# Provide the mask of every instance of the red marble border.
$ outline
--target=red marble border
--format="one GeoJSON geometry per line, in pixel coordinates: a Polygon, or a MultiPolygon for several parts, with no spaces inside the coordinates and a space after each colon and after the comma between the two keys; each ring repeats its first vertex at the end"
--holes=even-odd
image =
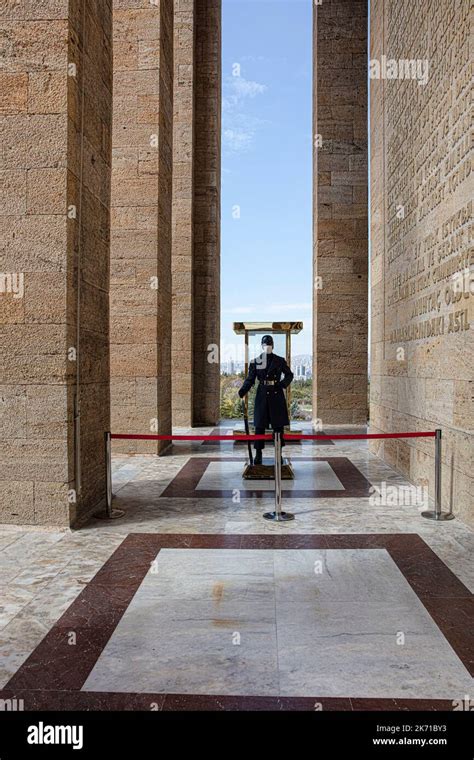
{"type": "MultiPolygon", "coordinates": [[[[315,462],[320,461],[327,462],[344,487],[344,490],[293,489],[283,491],[283,500],[299,498],[361,498],[369,496],[372,485],[351,461],[346,457],[299,457],[293,461],[315,462]]],[[[179,498],[211,498],[232,499],[235,490],[229,489],[198,489],[198,485],[210,463],[215,462],[244,462],[241,458],[233,457],[220,458],[212,457],[197,457],[188,460],[161,494],[160,498],[166,497],[179,498]]],[[[274,494],[274,489],[264,489],[240,488],[240,498],[262,498],[274,494]]]]}
{"type": "Polygon", "coordinates": [[[310,697],[277,697],[171,694],[63,691],[43,690],[2,690],[0,694],[1,699],[23,699],[25,711],[194,711],[244,711],[248,712],[261,711],[307,711],[314,712],[316,708],[324,712],[331,711],[453,711],[453,706],[451,700],[393,699],[385,699],[310,697]]]}
{"type": "Polygon", "coordinates": [[[349,698],[241,697],[200,695],[91,693],[80,690],[161,548],[310,549],[381,548],[387,550],[468,671],[474,676],[474,633],[469,622],[474,616],[474,599],[472,594],[419,536],[414,534],[264,535],[232,535],[130,534],[122,543],[0,692],[0,698],[24,698],[26,710],[312,710],[319,701],[325,710],[452,710],[450,700],[417,700],[349,698]],[[70,632],[76,633],[76,644],[70,644],[70,632]]]}

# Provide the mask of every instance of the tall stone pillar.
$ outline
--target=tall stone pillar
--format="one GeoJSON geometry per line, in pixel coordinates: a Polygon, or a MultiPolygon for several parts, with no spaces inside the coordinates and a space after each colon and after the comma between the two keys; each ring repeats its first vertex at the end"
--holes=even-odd
{"type": "MultiPolygon", "coordinates": [[[[111,278],[111,369],[112,429],[116,432],[141,433],[156,432],[166,434],[171,431],[171,230],[172,174],[173,72],[173,0],[142,1],[115,0],[113,17],[114,55],[111,278]]],[[[153,442],[116,441],[115,451],[158,452],[162,447],[153,442]]]]}
{"type": "Polygon", "coordinates": [[[179,0],[175,7],[175,95],[174,156],[173,251],[173,421],[174,425],[214,424],[219,420],[220,397],[220,369],[216,352],[211,347],[220,344],[220,184],[221,116],[221,0],[179,0]]]}
{"type": "Polygon", "coordinates": [[[196,30],[195,0],[180,0],[175,5],[174,28],[174,104],[173,191],[173,241],[172,264],[172,374],[173,378],[172,399],[172,417],[174,426],[192,426],[194,418],[193,412],[194,332],[194,182],[195,130],[196,30]]]}
{"type": "Polygon", "coordinates": [[[110,2],[88,3],[74,0],[43,4],[10,2],[2,12],[3,52],[1,80],[2,142],[2,173],[0,285],[0,522],[70,526],[100,506],[105,490],[103,433],[109,426],[109,392],[108,305],[112,55],[111,43],[112,15],[110,2]]]}
{"type": "Polygon", "coordinates": [[[193,392],[195,424],[213,424],[218,422],[220,415],[220,364],[211,360],[210,346],[220,346],[220,208],[221,158],[221,87],[222,53],[221,0],[200,0],[197,5],[196,72],[195,129],[195,194],[194,249],[195,262],[194,277],[195,310],[194,323],[194,387],[193,392]]]}
{"type": "Polygon", "coordinates": [[[367,2],[358,0],[325,0],[314,8],[314,232],[313,415],[325,424],[363,424],[367,419],[368,251],[367,100],[367,2]]]}

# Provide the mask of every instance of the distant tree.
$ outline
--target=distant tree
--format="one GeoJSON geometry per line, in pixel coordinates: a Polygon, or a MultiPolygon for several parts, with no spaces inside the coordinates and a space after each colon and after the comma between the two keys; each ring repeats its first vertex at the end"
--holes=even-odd
{"type": "Polygon", "coordinates": [[[243,372],[238,375],[221,374],[221,402],[220,409],[221,417],[227,419],[238,419],[243,417],[241,400],[238,394],[238,389],[242,386],[243,372]]]}

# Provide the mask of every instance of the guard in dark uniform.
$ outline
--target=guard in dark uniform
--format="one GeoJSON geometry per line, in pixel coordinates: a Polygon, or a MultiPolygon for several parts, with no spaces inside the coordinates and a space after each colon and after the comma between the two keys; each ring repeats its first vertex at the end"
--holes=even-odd
{"type": "MultiPolygon", "coordinates": [[[[248,375],[239,391],[239,396],[243,399],[258,379],[258,386],[254,408],[254,421],[255,431],[257,435],[265,434],[266,429],[271,427],[273,431],[283,433],[284,426],[289,425],[289,416],[284,391],[293,380],[293,374],[285,359],[273,353],[274,342],[271,335],[265,335],[262,339],[262,347],[263,351],[260,356],[250,362],[248,375]]],[[[262,464],[262,452],[265,442],[256,440],[255,445],[256,452],[255,464],[262,464]]],[[[282,437],[282,445],[284,445],[283,436],[282,437]]]]}

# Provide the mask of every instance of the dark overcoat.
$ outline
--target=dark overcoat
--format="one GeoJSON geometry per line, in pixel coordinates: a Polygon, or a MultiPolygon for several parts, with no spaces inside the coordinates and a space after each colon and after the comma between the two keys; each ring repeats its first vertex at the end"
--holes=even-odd
{"type": "Polygon", "coordinates": [[[244,397],[258,380],[258,385],[254,408],[254,426],[260,428],[277,428],[289,425],[289,418],[284,389],[288,387],[293,379],[293,374],[285,359],[273,353],[269,354],[262,353],[260,356],[250,362],[248,375],[239,391],[239,396],[244,397]],[[276,385],[265,385],[264,380],[275,381],[276,385]]]}

